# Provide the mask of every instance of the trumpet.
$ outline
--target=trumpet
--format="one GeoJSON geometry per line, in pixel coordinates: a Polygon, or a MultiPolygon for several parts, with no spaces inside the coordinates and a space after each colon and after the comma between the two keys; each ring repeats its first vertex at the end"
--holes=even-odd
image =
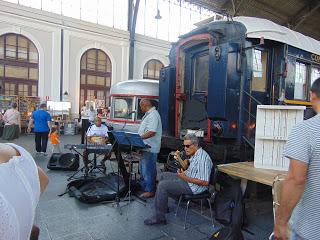
{"type": "Polygon", "coordinates": [[[179,161],[180,166],[183,166],[181,167],[185,166],[185,164],[181,157],[181,152],[178,150],[177,149],[174,153],[174,158],[178,163],[179,161]]]}

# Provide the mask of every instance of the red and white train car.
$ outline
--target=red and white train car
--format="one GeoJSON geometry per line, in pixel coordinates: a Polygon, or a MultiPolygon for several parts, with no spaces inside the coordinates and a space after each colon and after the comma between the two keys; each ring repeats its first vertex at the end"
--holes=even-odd
{"type": "Polygon", "coordinates": [[[108,125],[113,127],[114,130],[118,130],[132,132],[137,132],[139,128],[140,123],[144,114],[141,111],[139,104],[142,98],[152,99],[157,107],[159,96],[159,82],[155,80],[142,79],[144,80],[132,80],[124,81],[117,83],[112,86],[110,90],[111,100],[111,109],[110,116],[108,119],[108,125]]]}

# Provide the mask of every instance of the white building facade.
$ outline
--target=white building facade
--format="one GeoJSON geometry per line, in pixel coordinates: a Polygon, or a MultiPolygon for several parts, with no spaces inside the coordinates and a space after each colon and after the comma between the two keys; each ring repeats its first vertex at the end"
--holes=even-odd
{"type": "MultiPolygon", "coordinates": [[[[129,32],[83,21],[11,3],[0,1],[0,37],[10,33],[22,35],[28,39],[34,44],[38,51],[38,84],[37,95],[43,100],[47,99],[59,101],[61,97],[61,93],[67,92],[72,105],[72,113],[77,114],[80,106],[80,97],[81,59],[83,55],[87,50],[94,49],[102,50],[107,56],[111,63],[110,71],[106,78],[110,79],[110,85],[120,81],[128,80],[129,62],[129,32]]],[[[134,78],[143,78],[143,73],[144,67],[149,60],[158,60],[166,67],[169,63],[168,55],[171,46],[169,42],[140,35],[136,35],[135,47],[134,78]]]]}

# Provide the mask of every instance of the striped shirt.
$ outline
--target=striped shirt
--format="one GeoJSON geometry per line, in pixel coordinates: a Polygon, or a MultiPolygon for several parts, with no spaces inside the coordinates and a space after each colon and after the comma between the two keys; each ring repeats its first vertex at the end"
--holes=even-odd
{"type": "MultiPolygon", "coordinates": [[[[188,168],[185,172],[186,176],[191,177],[189,178],[194,178],[209,182],[210,178],[211,170],[213,165],[210,157],[206,151],[201,148],[199,148],[196,152],[189,160],[190,164],[188,168]]],[[[189,186],[194,194],[198,194],[203,192],[208,189],[208,186],[200,186],[192,183],[188,183],[189,186]]]]}
{"type": "Polygon", "coordinates": [[[284,156],[289,157],[287,158],[298,160],[308,165],[308,170],[305,188],[302,196],[299,202],[295,208],[291,217],[290,222],[294,231],[301,237],[306,240],[316,240],[320,239],[319,223],[320,217],[320,113],[318,115],[295,126],[290,135],[284,150],[284,156]]]}

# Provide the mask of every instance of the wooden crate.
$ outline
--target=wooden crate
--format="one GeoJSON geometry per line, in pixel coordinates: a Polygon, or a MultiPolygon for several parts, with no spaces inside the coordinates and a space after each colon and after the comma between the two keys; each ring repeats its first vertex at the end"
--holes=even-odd
{"type": "Polygon", "coordinates": [[[267,105],[258,105],[257,108],[256,134],[255,141],[255,147],[254,166],[257,168],[280,170],[288,170],[290,160],[282,156],[284,146],[292,129],[295,125],[303,120],[305,107],[303,106],[289,106],[267,105]]]}

